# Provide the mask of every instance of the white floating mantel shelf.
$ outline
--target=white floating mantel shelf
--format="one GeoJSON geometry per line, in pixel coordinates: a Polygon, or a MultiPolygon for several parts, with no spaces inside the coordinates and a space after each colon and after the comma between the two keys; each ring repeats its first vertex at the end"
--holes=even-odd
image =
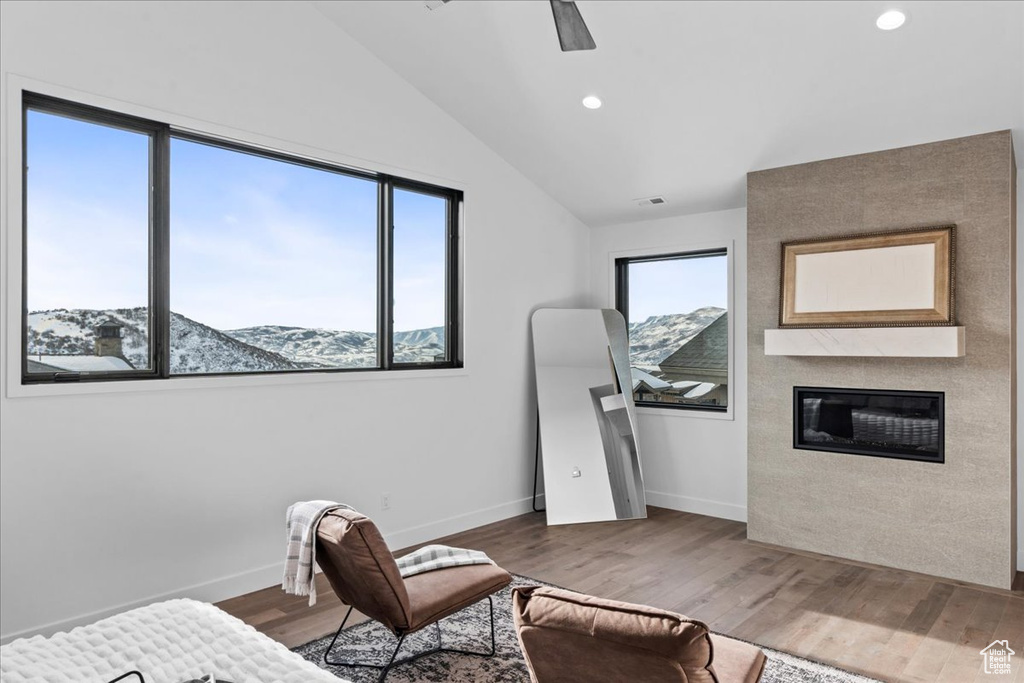
{"type": "Polygon", "coordinates": [[[806,356],[919,357],[961,357],[965,355],[965,328],[961,326],[938,326],[934,327],[908,327],[777,329],[765,330],[765,355],[806,356]]]}

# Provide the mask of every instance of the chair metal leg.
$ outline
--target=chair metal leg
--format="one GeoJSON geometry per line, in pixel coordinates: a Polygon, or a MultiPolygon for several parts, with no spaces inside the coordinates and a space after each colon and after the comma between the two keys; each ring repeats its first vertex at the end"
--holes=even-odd
{"type": "Polygon", "coordinates": [[[400,637],[387,665],[382,670],[377,680],[377,683],[382,683],[393,666],[397,665],[415,658],[415,657],[403,659],[396,662],[395,658],[400,650],[406,634],[404,632],[400,637]]]}
{"type": "Polygon", "coordinates": [[[494,656],[496,649],[495,627],[493,601],[492,597],[488,596],[489,607],[490,611],[490,618],[491,646],[489,652],[479,652],[449,648],[443,648],[441,641],[440,627],[438,622],[438,640],[439,646],[437,651],[486,657],[490,657],[494,656]]]}
{"type": "Polygon", "coordinates": [[[386,665],[373,664],[350,661],[340,661],[328,659],[330,654],[354,608],[350,607],[323,656],[325,663],[334,666],[341,666],[371,668],[382,669],[377,683],[383,683],[390,670],[397,666],[414,661],[423,657],[441,652],[487,657],[492,657],[496,652],[496,634],[494,616],[493,596],[488,596],[490,623],[491,646],[489,652],[478,652],[444,647],[439,622],[434,623],[437,636],[437,646],[419,653],[396,660],[398,654],[408,633],[402,632],[398,634],[398,642],[386,665]]]}

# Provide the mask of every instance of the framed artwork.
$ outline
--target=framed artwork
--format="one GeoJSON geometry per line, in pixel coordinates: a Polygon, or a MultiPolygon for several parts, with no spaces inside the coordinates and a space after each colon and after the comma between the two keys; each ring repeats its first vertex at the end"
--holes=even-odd
{"type": "Polygon", "coordinates": [[[779,327],[853,327],[955,325],[955,225],[946,225],[824,239],[796,241],[782,244],[781,286],[779,327]]]}

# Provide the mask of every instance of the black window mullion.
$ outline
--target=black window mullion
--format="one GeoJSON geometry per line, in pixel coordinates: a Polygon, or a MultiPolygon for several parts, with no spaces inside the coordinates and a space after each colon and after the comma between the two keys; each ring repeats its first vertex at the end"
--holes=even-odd
{"type": "Polygon", "coordinates": [[[28,178],[29,171],[28,160],[28,99],[23,95],[23,102],[21,116],[22,133],[20,142],[22,155],[21,200],[22,204],[21,227],[22,242],[21,265],[21,305],[22,309],[20,322],[22,343],[21,356],[21,376],[23,384],[29,381],[28,362],[30,347],[29,341],[28,318],[29,314],[28,303],[28,178]]]}
{"type": "Polygon", "coordinates": [[[445,203],[446,208],[445,225],[446,240],[445,247],[445,315],[444,322],[445,344],[445,361],[449,363],[454,360],[454,341],[457,331],[453,324],[452,272],[455,265],[453,261],[454,250],[456,246],[453,240],[452,228],[454,207],[452,197],[448,196],[445,203]]]}
{"type": "Polygon", "coordinates": [[[393,240],[394,232],[393,209],[393,199],[394,183],[392,178],[384,176],[380,179],[379,192],[378,229],[378,356],[381,369],[388,370],[392,369],[394,363],[393,326],[394,305],[393,294],[394,275],[393,270],[393,240]]]}
{"type": "Polygon", "coordinates": [[[150,256],[151,284],[151,342],[150,346],[151,362],[158,377],[165,378],[170,377],[170,265],[169,261],[170,183],[170,129],[164,126],[154,134],[151,174],[151,252],[150,256]]]}
{"type": "Polygon", "coordinates": [[[460,197],[458,193],[454,193],[448,197],[447,226],[448,237],[446,259],[447,278],[446,299],[446,323],[445,338],[447,353],[446,361],[456,367],[461,359],[461,351],[460,347],[461,333],[459,322],[461,318],[461,301],[459,289],[459,271],[461,266],[459,256],[459,219],[460,197]]]}

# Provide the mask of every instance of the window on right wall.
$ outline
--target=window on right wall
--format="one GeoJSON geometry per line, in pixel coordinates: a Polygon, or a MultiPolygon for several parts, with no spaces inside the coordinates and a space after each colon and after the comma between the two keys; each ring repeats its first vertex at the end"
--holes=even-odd
{"type": "Polygon", "coordinates": [[[723,249],[620,258],[615,261],[616,306],[626,320],[629,337],[633,396],[637,405],[711,411],[727,411],[730,368],[728,311],[729,291],[728,251],[723,249]]]}

